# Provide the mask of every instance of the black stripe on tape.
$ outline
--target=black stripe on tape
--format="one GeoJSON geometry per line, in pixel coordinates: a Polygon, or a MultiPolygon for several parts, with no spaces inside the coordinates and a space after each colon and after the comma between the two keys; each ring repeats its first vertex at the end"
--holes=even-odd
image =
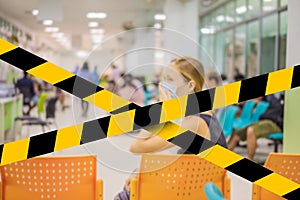
{"type": "Polygon", "coordinates": [[[12,65],[25,71],[29,70],[42,64],[46,62],[48,62],[47,61],[27,51],[23,49],[18,47],[18,48],[12,50],[1,55],[0,54],[0,59],[12,65]]]}
{"type": "Polygon", "coordinates": [[[118,114],[122,112],[124,112],[135,109],[139,109],[140,107],[141,106],[134,104],[136,103],[131,103],[129,104],[124,106],[111,112],[111,114],[118,114]]]}
{"type": "Polygon", "coordinates": [[[160,120],[160,117],[162,109],[162,102],[161,102],[154,104],[143,107],[136,109],[134,119],[134,126],[133,128],[134,130],[142,128],[146,126],[152,125],[159,124],[160,120]]]}
{"type": "Polygon", "coordinates": [[[214,143],[190,131],[187,131],[175,137],[168,140],[170,142],[180,147],[185,150],[185,153],[190,152],[188,153],[197,154],[205,150],[214,146],[214,143]]]}
{"type": "Polygon", "coordinates": [[[75,75],[58,83],[57,83],[53,85],[64,90],[82,99],[93,94],[102,90],[104,89],[100,87],[87,80],[75,75]]]}
{"type": "Polygon", "coordinates": [[[202,112],[210,110],[212,110],[213,103],[214,99],[215,88],[211,88],[213,89],[206,90],[192,94],[188,95],[186,110],[185,116],[191,115],[202,112]]]}
{"type": "Polygon", "coordinates": [[[110,119],[111,116],[108,116],[103,118],[90,121],[83,124],[82,136],[81,137],[81,144],[83,144],[95,141],[106,138],[108,130],[110,119]]]}
{"type": "Polygon", "coordinates": [[[296,65],[298,66],[294,66],[293,73],[292,81],[291,85],[291,88],[299,87],[300,85],[300,65],[296,65]]]}
{"type": "Polygon", "coordinates": [[[1,144],[0,147],[0,164],[1,162],[3,152],[4,144],[1,144]]]}
{"type": "Polygon", "coordinates": [[[265,96],[265,94],[268,78],[268,74],[265,74],[251,78],[242,80],[241,85],[239,97],[239,102],[241,102],[259,97],[264,96],[265,96]]]}
{"type": "Polygon", "coordinates": [[[52,153],[54,150],[57,133],[56,129],[55,131],[53,131],[30,137],[28,153],[27,158],[31,158],[37,156],[49,153],[52,153]]]}
{"type": "Polygon", "coordinates": [[[247,159],[243,158],[243,159],[225,168],[227,170],[239,176],[248,180],[249,181],[254,182],[274,172],[270,171],[272,170],[267,169],[260,165],[247,159]]]}
{"type": "Polygon", "coordinates": [[[300,198],[300,188],[297,188],[297,189],[290,192],[282,196],[282,197],[287,199],[290,200],[299,200],[300,198]]]}

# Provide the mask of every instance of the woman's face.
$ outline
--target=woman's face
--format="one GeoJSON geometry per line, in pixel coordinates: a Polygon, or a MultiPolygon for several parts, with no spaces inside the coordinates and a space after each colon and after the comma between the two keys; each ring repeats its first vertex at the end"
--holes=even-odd
{"type": "MultiPolygon", "coordinates": [[[[194,81],[189,81],[177,70],[175,66],[171,63],[164,71],[162,78],[162,82],[164,82],[168,84],[169,85],[173,85],[173,88],[177,87],[176,88],[176,96],[183,96],[188,94],[194,92],[194,81]]],[[[169,88],[164,88],[167,89],[171,89],[169,88]]]]}

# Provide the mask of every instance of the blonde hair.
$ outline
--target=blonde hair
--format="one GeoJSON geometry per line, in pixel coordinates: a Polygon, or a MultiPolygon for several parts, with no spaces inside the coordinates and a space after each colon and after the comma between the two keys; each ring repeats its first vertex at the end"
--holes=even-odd
{"type": "Polygon", "coordinates": [[[195,87],[194,91],[197,92],[201,91],[204,84],[205,79],[205,75],[204,68],[201,62],[191,57],[180,57],[173,59],[171,62],[180,73],[189,81],[193,80],[195,83],[195,87]]]}
{"type": "Polygon", "coordinates": [[[207,71],[206,78],[209,79],[215,79],[217,83],[218,84],[219,84],[223,81],[222,80],[218,72],[214,71],[209,71],[208,73],[207,71]]]}

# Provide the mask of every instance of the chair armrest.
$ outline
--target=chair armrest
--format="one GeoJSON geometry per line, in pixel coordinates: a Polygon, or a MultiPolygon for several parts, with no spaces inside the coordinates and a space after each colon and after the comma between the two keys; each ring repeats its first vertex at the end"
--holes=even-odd
{"type": "Polygon", "coordinates": [[[224,195],[225,199],[230,200],[230,186],[231,188],[230,178],[226,176],[224,182],[224,195]]]}
{"type": "Polygon", "coordinates": [[[96,184],[97,188],[96,186],[97,194],[96,199],[99,200],[103,200],[103,183],[102,179],[98,179],[96,184]]]}
{"type": "Polygon", "coordinates": [[[261,192],[260,191],[261,189],[262,188],[255,184],[252,184],[252,200],[260,200],[260,196],[261,192]]]}
{"type": "Polygon", "coordinates": [[[131,179],[130,186],[130,200],[138,200],[137,193],[137,179],[131,179]]]}

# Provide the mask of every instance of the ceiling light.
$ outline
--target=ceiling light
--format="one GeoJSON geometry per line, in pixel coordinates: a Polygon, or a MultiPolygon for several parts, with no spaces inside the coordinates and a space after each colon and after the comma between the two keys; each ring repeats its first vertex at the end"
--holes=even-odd
{"type": "Polygon", "coordinates": [[[154,28],[158,29],[162,28],[162,25],[159,23],[155,23],[154,26],[154,28]]]}
{"type": "Polygon", "coordinates": [[[155,52],[155,58],[163,58],[164,56],[165,55],[161,52],[155,52]]]}
{"type": "Polygon", "coordinates": [[[104,33],[104,29],[91,29],[90,32],[92,34],[103,34],[104,33]]]}
{"type": "Polygon", "coordinates": [[[236,12],[239,14],[245,13],[247,11],[247,7],[245,6],[241,6],[237,8],[236,7],[236,12]]]}
{"type": "Polygon", "coordinates": [[[56,40],[61,43],[67,43],[68,41],[69,40],[65,37],[61,38],[57,38],[56,40]]]}
{"type": "Polygon", "coordinates": [[[67,38],[64,36],[60,37],[56,37],[56,40],[59,41],[67,41],[67,38]]]}
{"type": "Polygon", "coordinates": [[[94,18],[103,19],[107,17],[107,14],[102,12],[90,12],[86,14],[86,17],[89,18],[94,18]]]}
{"type": "Polygon", "coordinates": [[[58,32],[59,30],[59,28],[57,27],[46,27],[45,30],[45,32],[58,32]]]}
{"type": "Polygon", "coordinates": [[[39,14],[39,10],[35,9],[33,10],[32,11],[32,15],[37,16],[39,14]]]}
{"type": "Polygon", "coordinates": [[[90,54],[86,51],[77,51],[76,54],[77,57],[84,58],[88,56],[90,54]]]}
{"type": "Polygon", "coordinates": [[[64,33],[60,32],[58,33],[54,33],[50,36],[57,38],[62,38],[64,35],[64,33]]]}
{"type": "Polygon", "coordinates": [[[223,22],[225,19],[224,15],[220,15],[216,17],[216,21],[219,22],[223,22]]]}
{"type": "Polygon", "coordinates": [[[103,35],[101,34],[93,34],[91,38],[92,38],[92,43],[95,44],[100,44],[101,43],[103,39],[103,35]]]}
{"type": "Polygon", "coordinates": [[[272,0],[264,0],[264,2],[272,2],[272,0]]]}
{"type": "Polygon", "coordinates": [[[162,14],[156,14],[154,17],[155,20],[165,20],[166,19],[166,15],[162,14]]]}
{"type": "Polygon", "coordinates": [[[52,25],[53,24],[53,20],[43,20],[43,25],[52,25]]]}
{"type": "Polygon", "coordinates": [[[201,28],[201,33],[206,34],[211,34],[215,33],[215,29],[211,27],[212,28],[201,28]]]}
{"type": "Polygon", "coordinates": [[[99,23],[97,22],[89,22],[88,26],[91,27],[98,27],[99,25],[99,23]]]}
{"type": "Polygon", "coordinates": [[[264,6],[263,9],[265,11],[270,11],[276,8],[272,6],[264,6]]]}

